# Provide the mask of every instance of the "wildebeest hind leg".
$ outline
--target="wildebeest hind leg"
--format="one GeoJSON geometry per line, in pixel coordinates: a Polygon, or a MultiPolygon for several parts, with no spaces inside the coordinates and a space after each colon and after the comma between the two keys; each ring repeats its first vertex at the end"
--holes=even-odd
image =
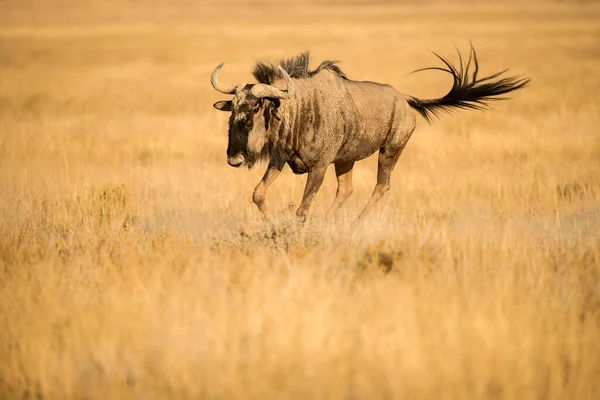
{"type": "Polygon", "coordinates": [[[268,188],[279,175],[285,163],[277,161],[270,161],[266,171],[263,177],[256,187],[253,193],[253,201],[258,207],[263,216],[268,220],[268,214],[267,216],[268,209],[266,203],[266,193],[268,188]]]}
{"type": "Polygon", "coordinates": [[[335,216],[336,211],[340,208],[353,191],[352,184],[352,169],[354,165],[353,161],[349,162],[341,163],[335,163],[335,169],[338,185],[335,199],[327,214],[327,220],[332,220],[335,216]]]}
{"type": "Polygon", "coordinates": [[[378,161],[378,165],[377,182],[370,200],[361,213],[358,218],[360,220],[364,218],[372,209],[374,205],[390,188],[390,179],[392,171],[405,146],[406,145],[398,145],[388,144],[388,145],[380,149],[378,161]]]}

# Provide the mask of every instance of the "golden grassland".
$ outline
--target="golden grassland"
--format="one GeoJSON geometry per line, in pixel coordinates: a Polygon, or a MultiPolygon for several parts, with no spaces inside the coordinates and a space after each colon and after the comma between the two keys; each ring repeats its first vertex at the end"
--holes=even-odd
{"type": "Polygon", "coordinates": [[[600,7],[592,3],[567,2],[509,3],[314,3],[291,6],[287,3],[101,2],[62,2],[0,2],[0,398],[80,399],[84,398],[329,399],[598,399],[600,391],[600,7]],[[334,224],[326,227],[322,218],[335,193],[335,175],[330,171],[304,226],[295,223],[292,203],[299,204],[305,179],[287,170],[268,192],[275,227],[264,224],[250,198],[264,167],[238,171],[225,164],[227,114],[212,109],[212,103],[223,98],[210,87],[208,76],[218,62],[227,61],[220,78],[229,82],[250,81],[252,64],[259,59],[274,61],[310,49],[315,67],[322,59],[339,59],[350,78],[391,83],[397,90],[421,97],[440,97],[452,85],[447,75],[434,71],[409,75],[410,71],[437,63],[428,49],[453,57],[455,45],[466,51],[471,40],[477,49],[483,74],[505,69],[532,77],[532,85],[488,112],[461,112],[429,125],[422,118],[393,175],[392,188],[363,225],[352,225],[375,185],[376,157],[355,165],[354,192],[334,224]]]}

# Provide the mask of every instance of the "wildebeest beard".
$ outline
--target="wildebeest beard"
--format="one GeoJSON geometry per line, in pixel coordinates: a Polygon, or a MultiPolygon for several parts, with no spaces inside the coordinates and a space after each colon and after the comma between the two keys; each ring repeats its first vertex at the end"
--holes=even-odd
{"type": "MultiPolygon", "coordinates": [[[[268,162],[272,160],[286,160],[286,156],[285,152],[267,138],[267,139],[261,150],[258,153],[250,152],[244,147],[243,153],[246,158],[247,166],[250,169],[258,163],[264,162],[268,162]]],[[[245,140],[247,143],[247,136],[245,136],[245,140]]]]}

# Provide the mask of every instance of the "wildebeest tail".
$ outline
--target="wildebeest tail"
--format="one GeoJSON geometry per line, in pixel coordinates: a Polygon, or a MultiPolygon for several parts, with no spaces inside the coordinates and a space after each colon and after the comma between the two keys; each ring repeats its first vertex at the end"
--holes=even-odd
{"type": "Polygon", "coordinates": [[[521,77],[501,77],[507,70],[502,71],[482,78],[477,77],[479,66],[475,50],[472,45],[467,63],[465,63],[459,51],[459,68],[456,67],[445,58],[435,53],[433,54],[444,63],[447,68],[437,67],[431,67],[420,69],[414,72],[426,70],[440,70],[450,73],[454,80],[452,88],[444,97],[436,99],[420,99],[410,96],[408,98],[408,104],[423,116],[430,123],[433,117],[439,117],[441,112],[450,112],[454,109],[484,109],[489,108],[488,102],[505,99],[502,95],[524,87],[529,83],[530,79],[521,77]]]}

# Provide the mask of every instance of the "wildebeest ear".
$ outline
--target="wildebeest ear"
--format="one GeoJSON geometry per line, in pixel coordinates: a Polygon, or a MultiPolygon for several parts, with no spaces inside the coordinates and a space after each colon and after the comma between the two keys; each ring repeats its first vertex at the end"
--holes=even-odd
{"type": "Polygon", "coordinates": [[[272,100],[268,103],[266,112],[265,117],[266,115],[266,125],[267,131],[270,127],[271,123],[271,119],[275,119],[281,122],[281,118],[279,117],[277,108],[280,104],[278,99],[269,99],[272,100]]]}
{"type": "Polygon", "coordinates": [[[279,99],[275,98],[266,98],[276,107],[274,108],[278,108],[279,107],[281,103],[279,99]]]}
{"type": "Polygon", "coordinates": [[[228,101],[219,101],[214,104],[213,107],[221,111],[232,111],[232,101],[230,100],[228,101]]]}

